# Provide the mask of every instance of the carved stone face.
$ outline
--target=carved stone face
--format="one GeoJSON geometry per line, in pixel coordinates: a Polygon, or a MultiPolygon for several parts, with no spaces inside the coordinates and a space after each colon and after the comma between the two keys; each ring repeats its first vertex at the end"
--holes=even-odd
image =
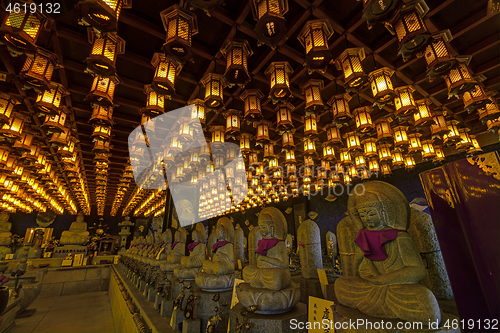
{"type": "Polygon", "coordinates": [[[259,218],[258,224],[259,228],[259,230],[263,238],[272,238],[274,235],[274,228],[271,221],[265,218],[259,218]]]}
{"type": "Polygon", "coordinates": [[[226,238],[226,233],[223,225],[221,223],[219,226],[218,224],[216,231],[217,235],[217,239],[221,240],[226,238]]]}
{"type": "Polygon", "coordinates": [[[358,209],[358,214],[361,220],[368,230],[380,230],[384,225],[384,220],[383,211],[381,213],[377,208],[367,206],[369,207],[365,207],[358,209]]]}

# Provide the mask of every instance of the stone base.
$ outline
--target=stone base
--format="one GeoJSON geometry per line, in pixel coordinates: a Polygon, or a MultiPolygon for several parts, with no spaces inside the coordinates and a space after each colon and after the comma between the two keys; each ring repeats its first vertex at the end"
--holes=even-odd
{"type": "Polygon", "coordinates": [[[170,318],[173,310],[173,300],[162,300],[161,302],[160,309],[160,313],[162,317],[165,317],[170,318]]]}
{"type": "Polygon", "coordinates": [[[157,293],[157,290],[153,288],[152,288],[150,289],[149,290],[147,296],[147,300],[150,302],[155,302],[157,293]]]}
{"type": "Polygon", "coordinates": [[[174,271],[174,275],[176,278],[191,281],[195,280],[196,274],[197,274],[201,271],[202,267],[184,268],[186,267],[177,267],[174,271]]]}
{"type": "Polygon", "coordinates": [[[17,312],[19,311],[21,307],[22,297],[21,297],[14,299],[10,299],[8,304],[1,316],[2,319],[0,323],[0,332],[6,332],[14,323],[14,321],[16,317],[17,312]]]}
{"type": "Polygon", "coordinates": [[[198,319],[185,319],[182,323],[182,333],[186,333],[201,332],[201,321],[198,319]]]}
{"type": "MultiPolygon", "coordinates": [[[[422,327],[404,328],[405,323],[409,326],[413,324],[403,320],[381,318],[369,316],[362,313],[359,310],[339,305],[332,306],[335,325],[346,322],[345,328],[339,326],[334,332],[339,333],[402,333],[406,332],[411,333],[415,332],[424,333],[430,332],[435,333],[460,333],[460,328],[448,330],[441,326],[438,327],[429,328],[427,323],[424,322],[422,327]],[[364,325],[349,326],[348,323],[359,323],[364,323],[364,325]],[[403,328],[398,329],[398,324],[403,327],[403,328]],[[380,326],[383,321],[384,326],[380,326]]],[[[441,325],[445,324],[446,322],[451,323],[454,319],[459,323],[459,318],[449,314],[441,312],[441,325]]]]}
{"type": "Polygon", "coordinates": [[[148,285],[146,284],[144,289],[143,292],[142,292],[145,297],[148,298],[149,291],[154,289],[153,288],[151,285],[148,285]]]}
{"type": "Polygon", "coordinates": [[[242,283],[236,287],[238,298],[243,307],[247,308],[253,305],[257,306],[256,314],[264,314],[268,315],[279,314],[287,312],[295,306],[299,302],[301,291],[299,285],[293,282],[291,286],[285,289],[276,291],[263,288],[255,288],[247,283],[242,283]]]}
{"type": "MultiPolygon", "coordinates": [[[[224,309],[222,316],[223,320],[219,325],[219,332],[227,332],[227,327],[229,315],[229,311],[232,297],[232,291],[218,292],[220,299],[219,302],[215,302],[212,300],[216,293],[204,291],[201,288],[197,287],[194,290],[194,294],[199,297],[197,302],[197,306],[196,315],[201,321],[202,332],[206,332],[207,325],[210,318],[216,314],[214,309],[218,304],[220,302],[221,305],[225,303],[228,304],[224,309]]],[[[234,330],[229,332],[235,332],[234,330]]]]}
{"type": "Polygon", "coordinates": [[[196,276],[196,283],[202,290],[210,292],[222,292],[232,290],[234,285],[234,279],[236,278],[241,279],[241,273],[236,271],[231,274],[221,275],[216,275],[208,274],[204,272],[198,273],[196,276]]]}
{"type": "Polygon", "coordinates": [[[182,323],[185,319],[183,310],[173,310],[170,323],[171,323],[172,328],[177,332],[181,332],[182,330],[179,324],[183,324],[182,323]]]}
{"type": "Polygon", "coordinates": [[[156,310],[160,311],[161,309],[161,304],[163,300],[165,300],[166,299],[162,297],[157,293],[155,296],[154,306],[156,310]]]}
{"type": "Polygon", "coordinates": [[[301,290],[300,301],[301,303],[308,304],[309,300],[309,296],[320,298],[324,298],[319,280],[320,279],[306,279],[301,276],[292,276],[292,281],[300,285],[300,292],[301,290]]]}
{"type": "Polygon", "coordinates": [[[281,332],[307,333],[307,330],[304,324],[304,329],[299,329],[290,325],[290,320],[296,319],[298,324],[300,322],[306,323],[308,321],[306,304],[299,303],[288,312],[277,315],[268,315],[250,314],[246,317],[242,317],[241,313],[246,310],[244,306],[239,303],[230,310],[230,323],[229,332],[236,332],[238,325],[243,323],[247,319],[248,319],[247,323],[251,325],[250,329],[244,331],[253,333],[270,332],[283,333],[281,332]]]}
{"type": "Polygon", "coordinates": [[[146,281],[140,281],[139,283],[139,287],[138,287],[140,292],[143,293],[146,287],[146,281]]]}

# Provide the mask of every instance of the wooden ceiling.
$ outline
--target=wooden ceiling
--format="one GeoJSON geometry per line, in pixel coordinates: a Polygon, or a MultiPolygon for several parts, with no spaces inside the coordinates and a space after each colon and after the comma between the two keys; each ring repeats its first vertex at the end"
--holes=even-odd
{"type": "MultiPolygon", "coordinates": [[[[478,113],[467,114],[461,99],[449,99],[445,81],[439,78],[430,83],[425,74],[426,70],[423,58],[413,58],[405,62],[398,55],[398,41],[380,23],[369,30],[362,16],[362,3],[354,0],[337,1],[325,0],[289,0],[289,10],[286,16],[288,37],[281,40],[275,50],[265,45],[258,47],[254,27],[256,23],[252,15],[249,1],[226,0],[224,6],[218,7],[208,17],[201,9],[192,9],[198,20],[199,33],[193,36],[193,61],[184,65],[175,84],[176,94],[166,102],[165,110],[172,110],[184,106],[190,99],[202,97],[204,89],[199,82],[204,75],[211,72],[223,74],[226,62],[219,49],[231,38],[247,39],[254,53],[248,60],[248,66],[253,80],[246,86],[261,90],[267,97],[262,100],[263,116],[276,124],[275,108],[267,95],[269,91],[269,79],[263,72],[272,61],[288,61],[293,69],[290,79],[293,96],[289,101],[295,106],[293,114],[297,143],[302,137],[305,100],[298,87],[310,78],[324,80],[323,100],[327,101],[332,94],[343,92],[343,74],[331,63],[324,74],[314,73],[310,75],[303,65],[305,52],[297,37],[305,22],[312,19],[327,19],[335,31],[328,44],[334,59],[347,47],[364,47],[367,57],[362,65],[367,73],[378,67],[389,67],[396,71],[393,81],[395,86],[412,85],[416,88],[415,99],[429,98],[435,106],[443,106],[449,117],[460,121],[474,133],[485,132],[487,127],[478,120],[478,113]]],[[[128,134],[141,123],[138,109],[145,107],[146,97],[143,91],[145,84],[150,84],[154,73],[151,58],[155,52],[160,52],[166,37],[159,12],[175,4],[190,8],[187,0],[135,0],[130,9],[123,9],[119,18],[118,35],[126,41],[125,54],[118,55],[116,66],[121,82],[116,88],[114,100],[119,106],[114,109],[113,116],[114,123],[108,182],[105,214],[109,214],[119,181],[125,168],[128,156],[128,134]]],[[[83,61],[90,54],[91,46],[87,37],[87,28],[78,24],[79,12],[75,7],[77,0],[62,1],[61,13],[53,16],[55,20],[50,31],[43,31],[36,44],[57,54],[64,68],[57,70],[52,80],[63,84],[71,94],[64,101],[73,111],[69,118],[77,134],[79,154],[84,166],[83,174],[89,189],[92,209],[95,213],[95,179],[93,158],[92,125],[88,123],[93,110],[85,99],[92,85],[92,75],[84,73],[86,67],[83,61]]],[[[430,33],[450,29],[454,39],[451,43],[453,55],[473,55],[470,66],[473,73],[486,75],[485,85],[488,90],[499,91],[499,32],[498,15],[487,13],[487,0],[428,0],[429,11],[424,20],[430,33]]],[[[33,112],[33,127],[39,125],[42,120],[37,118],[32,108],[37,93],[31,90],[23,90],[15,80],[0,82],[1,90],[24,98],[25,107],[33,112]]],[[[13,57],[4,49],[0,49],[1,60],[0,71],[15,75],[21,70],[26,56],[13,57]]],[[[227,108],[243,109],[243,103],[238,97],[244,90],[236,86],[224,90],[224,103],[227,108]]],[[[351,103],[351,107],[374,104],[370,90],[368,86],[351,103]]],[[[392,105],[381,109],[375,108],[372,119],[387,115],[392,105]]],[[[222,117],[211,111],[207,118],[207,125],[221,122],[222,117]]],[[[45,148],[57,162],[54,150],[48,147],[46,135],[41,129],[41,141],[47,144],[45,148]]],[[[280,152],[280,135],[273,132],[271,139],[276,141],[275,152],[280,152]]],[[[322,127],[332,120],[330,115],[321,116],[318,127],[322,127]]],[[[133,182],[121,205],[125,206],[135,186],[133,182]]],[[[246,130],[255,131],[250,125],[246,130]]],[[[7,5],[2,1],[3,9],[7,5]]]]}

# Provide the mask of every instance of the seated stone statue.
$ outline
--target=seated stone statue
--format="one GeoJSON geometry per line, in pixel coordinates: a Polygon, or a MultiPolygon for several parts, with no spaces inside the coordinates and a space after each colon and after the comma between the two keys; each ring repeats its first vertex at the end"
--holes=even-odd
{"type": "Polygon", "coordinates": [[[298,303],[300,296],[300,287],[296,284],[292,282],[290,271],[288,270],[289,264],[286,245],[284,240],[287,234],[287,223],[285,217],[277,208],[271,207],[266,207],[260,213],[258,219],[259,231],[262,237],[259,241],[257,250],[255,251],[257,256],[257,264],[244,267],[243,274],[244,283],[237,286],[238,299],[243,306],[248,307],[252,305],[257,305],[257,309],[256,313],[265,314],[274,314],[286,312],[298,303]]]}
{"type": "Polygon", "coordinates": [[[12,239],[12,233],[10,232],[12,224],[8,222],[10,214],[6,212],[0,212],[0,259],[4,259],[6,254],[10,254],[12,249],[7,246],[11,245],[12,239]]]}
{"type": "Polygon", "coordinates": [[[188,249],[191,254],[182,258],[179,266],[175,268],[174,273],[175,277],[181,279],[190,280],[194,280],[196,275],[201,269],[204,262],[206,258],[206,244],[202,241],[206,238],[205,235],[205,230],[202,224],[200,222],[192,233],[193,242],[188,245],[188,249]]]}
{"type": "Polygon", "coordinates": [[[60,245],[82,245],[88,240],[89,234],[87,230],[87,224],[84,220],[84,217],[82,213],[79,213],[77,216],[76,221],[72,223],[68,231],[63,231],[60,241],[60,245]]]}
{"type": "Polygon", "coordinates": [[[161,270],[168,272],[173,272],[176,267],[180,265],[180,260],[184,257],[185,253],[186,242],[187,234],[186,230],[182,227],[181,227],[176,231],[174,241],[171,245],[172,252],[168,255],[165,263],[161,265],[161,270]]]}
{"type": "Polygon", "coordinates": [[[196,275],[196,284],[205,291],[214,292],[224,291],[233,289],[234,282],[234,278],[240,275],[234,271],[234,251],[233,247],[234,237],[234,228],[231,222],[228,218],[224,217],[218,220],[216,228],[217,237],[217,241],[213,246],[212,251],[213,255],[212,260],[206,260],[203,262],[202,271],[196,275]]]}
{"type": "Polygon", "coordinates": [[[163,246],[162,244],[163,251],[162,249],[159,260],[161,261],[165,261],[172,250],[171,246],[172,242],[172,234],[171,229],[168,228],[163,232],[162,237],[163,246]]]}
{"type": "MultiPolygon", "coordinates": [[[[392,319],[400,319],[413,322],[422,322],[425,326],[430,322],[440,321],[441,315],[436,298],[432,292],[420,283],[426,277],[426,271],[415,244],[412,238],[407,232],[410,211],[408,202],[402,193],[396,188],[390,184],[378,181],[364,182],[365,190],[363,194],[350,196],[348,200],[348,208],[349,216],[340,222],[337,230],[343,228],[342,223],[351,224],[357,232],[352,260],[346,261],[346,265],[354,265],[354,270],[346,266],[346,271],[353,271],[356,275],[345,276],[337,279],[334,286],[336,297],[341,305],[354,308],[369,316],[392,319]]],[[[350,240],[342,238],[338,243],[350,240]]]]}

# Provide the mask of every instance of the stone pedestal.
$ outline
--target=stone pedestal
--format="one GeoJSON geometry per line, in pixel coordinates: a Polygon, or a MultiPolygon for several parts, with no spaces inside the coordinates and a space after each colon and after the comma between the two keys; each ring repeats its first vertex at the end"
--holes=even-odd
{"type": "Polygon", "coordinates": [[[268,315],[250,314],[246,317],[242,317],[241,313],[246,310],[239,302],[234,308],[230,310],[230,323],[229,332],[237,332],[237,326],[246,320],[251,325],[250,329],[244,331],[253,333],[270,332],[280,333],[282,332],[307,333],[307,330],[304,324],[304,329],[299,329],[292,325],[289,320],[296,319],[298,324],[299,322],[306,323],[308,319],[307,316],[307,304],[299,303],[288,312],[277,315],[268,315]],[[296,329],[292,329],[293,326],[296,329]]]}
{"type": "Polygon", "coordinates": [[[21,303],[23,299],[24,298],[20,297],[15,299],[10,299],[8,304],[1,316],[2,319],[0,323],[0,332],[6,332],[14,323],[15,318],[17,313],[20,309],[21,307],[21,303]]]}
{"type": "Polygon", "coordinates": [[[146,282],[145,281],[141,281],[140,280],[139,285],[138,287],[140,292],[143,293],[145,289],[146,285],[146,282]]]}
{"type": "Polygon", "coordinates": [[[181,332],[182,331],[180,325],[185,319],[183,310],[174,310],[172,311],[171,320],[171,325],[173,329],[177,332],[181,332]]]}
{"type": "Polygon", "coordinates": [[[161,302],[160,309],[160,313],[162,317],[165,317],[170,318],[173,310],[173,300],[162,300],[161,302]]]}
{"type": "Polygon", "coordinates": [[[165,301],[165,298],[161,297],[159,293],[158,292],[155,296],[154,306],[156,310],[160,311],[161,309],[161,304],[164,299],[165,301]]]}
{"type": "Polygon", "coordinates": [[[323,295],[319,279],[306,279],[301,276],[292,276],[292,280],[300,285],[300,303],[308,304],[309,300],[309,296],[311,296],[319,298],[323,298],[323,295]]]}
{"type": "Polygon", "coordinates": [[[185,319],[182,324],[182,333],[191,333],[195,332],[196,333],[201,332],[201,321],[198,319],[185,319]]]}
{"type": "MultiPolygon", "coordinates": [[[[195,287],[194,294],[199,297],[197,304],[197,316],[201,321],[202,332],[206,331],[207,324],[211,316],[215,316],[215,312],[214,308],[219,304],[227,303],[228,305],[222,313],[223,320],[219,325],[219,332],[227,332],[227,327],[232,296],[232,291],[228,291],[216,293],[207,292],[198,287],[195,287]],[[220,298],[219,302],[214,302],[213,297],[217,294],[219,294],[220,298]]],[[[230,332],[236,332],[231,330],[230,332]]]]}
{"type": "Polygon", "coordinates": [[[147,299],[150,302],[155,302],[157,293],[157,290],[153,288],[151,288],[148,290],[147,299]]]}
{"type": "Polygon", "coordinates": [[[154,289],[153,288],[151,285],[148,285],[146,284],[143,291],[143,295],[147,298],[149,297],[149,291],[154,289]]]}

